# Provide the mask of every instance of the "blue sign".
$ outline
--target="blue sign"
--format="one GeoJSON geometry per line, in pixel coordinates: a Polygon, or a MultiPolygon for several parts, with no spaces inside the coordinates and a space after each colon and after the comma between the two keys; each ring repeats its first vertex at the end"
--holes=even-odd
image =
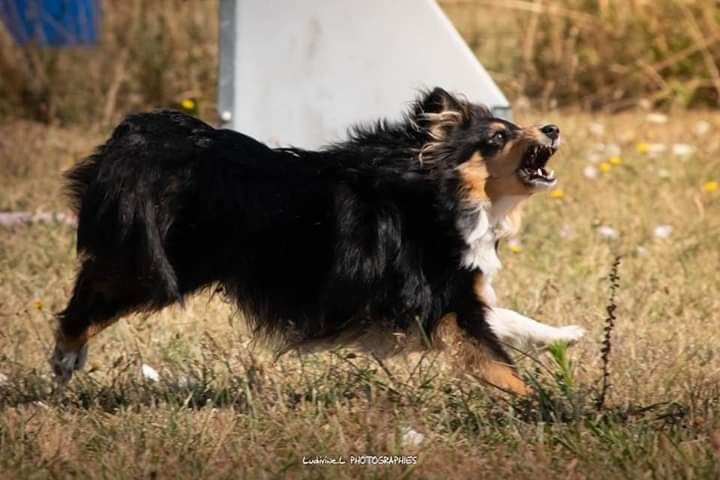
{"type": "Polygon", "coordinates": [[[30,43],[47,46],[60,46],[97,43],[98,28],[100,17],[100,0],[0,0],[0,17],[15,40],[22,45],[30,43]]]}

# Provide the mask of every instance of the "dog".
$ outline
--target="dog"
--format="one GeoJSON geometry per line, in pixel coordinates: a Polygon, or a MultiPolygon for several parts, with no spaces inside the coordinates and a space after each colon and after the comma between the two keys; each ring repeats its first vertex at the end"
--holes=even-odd
{"type": "Polygon", "coordinates": [[[78,218],[77,245],[79,268],[69,304],[57,317],[56,345],[49,361],[57,378],[63,385],[86,361],[88,340],[121,317],[139,311],[157,311],[203,289],[216,288],[235,301],[254,332],[287,348],[361,336],[369,332],[385,337],[417,328],[433,346],[458,347],[458,361],[488,382],[520,395],[529,392],[503,345],[543,345],[556,340],[574,341],[582,335],[580,327],[551,327],[497,306],[491,281],[501,266],[497,256],[497,242],[517,229],[521,204],[531,195],[554,186],[557,177],[545,166],[560,144],[559,128],[551,124],[523,128],[493,116],[488,109],[437,87],[420,95],[400,121],[382,121],[350,129],[348,140],[314,151],[292,148],[272,148],[238,132],[215,128],[185,113],[162,111],[130,115],[117,127],[104,145],[66,173],[67,190],[78,218]]]}

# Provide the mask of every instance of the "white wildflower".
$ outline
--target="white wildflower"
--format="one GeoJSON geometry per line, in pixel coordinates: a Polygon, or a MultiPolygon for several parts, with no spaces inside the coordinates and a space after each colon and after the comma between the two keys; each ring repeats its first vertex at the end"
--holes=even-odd
{"type": "Polygon", "coordinates": [[[680,143],[672,145],[672,151],[675,156],[681,157],[685,157],[691,155],[695,150],[694,146],[687,144],[680,143]]]}
{"type": "Polygon", "coordinates": [[[588,161],[592,163],[597,163],[603,160],[606,157],[602,154],[597,153],[593,152],[590,152],[587,156],[588,161]]]}
{"type": "Polygon", "coordinates": [[[646,120],[650,123],[660,124],[664,124],[667,123],[668,119],[667,115],[660,113],[654,112],[652,113],[648,113],[646,116],[646,120]]]}
{"type": "Polygon", "coordinates": [[[701,120],[696,123],[694,127],[694,133],[699,136],[702,136],[709,132],[709,131],[711,127],[710,123],[704,120],[701,120]]]}
{"type": "Polygon", "coordinates": [[[654,229],[653,233],[656,238],[668,238],[672,233],[672,226],[668,225],[659,225],[654,228],[654,229]]]}
{"type": "Polygon", "coordinates": [[[602,136],[605,132],[605,126],[602,124],[598,122],[592,122],[588,127],[591,133],[598,136],[602,136]]]}
{"type": "Polygon", "coordinates": [[[647,144],[647,153],[652,156],[656,156],[667,151],[667,145],[658,143],[650,143],[652,144],[647,144]]]}
{"type": "Polygon", "coordinates": [[[586,178],[591,179],[593,179],[597,177],[597,172],[598,174],[597,168],[591,165],[587,165],[583,170],[583,174],[586,178]]]}
{"type": "Polygon", "coordinates": [[[604,225],[597,227],[597,232],[603,237],[613,239],[611,238],[616,238],[618,234],[616,230],[609,226],[604,225]]]}
{"type": "Polygon", "coordinates": [[[405,427],[401,429],[401,442],[403,446],[419,446],[424,440],[424,435],[418,432],[410,427],[405,427]]]}
{"type": "Polygon", "coordinates": [[[159,381],[160,377],[159,373],[152,367],[144,363],[142,365],[142,372],[143,376],[147,379],[155,382],[159,381]]]}

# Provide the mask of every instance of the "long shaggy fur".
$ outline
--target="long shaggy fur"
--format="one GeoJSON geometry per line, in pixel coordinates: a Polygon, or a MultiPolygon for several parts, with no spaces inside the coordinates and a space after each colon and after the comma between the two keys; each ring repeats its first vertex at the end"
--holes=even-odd
{"type": "Polygon", "coordinates": [[[68,189],[79,218],[77,246],[82,262],[72,300],[60,316],[59,345],[81,345],[97,331],[120,316],[135,311],[160,309],[198,290],[219,287],[235,301],[257,331],[293,345],[381,327],[403,331],[418,325],[432,338],[444,313],[455,312],[459,328],[487,347],[493,359],[512,364],[485,320],[487,306],[476,292],[478,271],[461,266],[467,247],[465,226],[474,222],[478,206],[469,201],[468,184],[460,167],[477,153],[487,154],[490,124],[496,122],[485,108],[466,103],[438,88],[419,99],[404,120],[353,129],[349,140],[315,152],[292,148],[274,149],[238,132],[217,129],[180,112],[162,111],[128,116],[93,155],[67,173],[68,189]]]}

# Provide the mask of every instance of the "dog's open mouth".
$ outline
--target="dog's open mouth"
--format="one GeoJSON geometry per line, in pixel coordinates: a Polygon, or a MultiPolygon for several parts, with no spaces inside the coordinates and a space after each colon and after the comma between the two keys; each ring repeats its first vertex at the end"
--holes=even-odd
{"type": "Polygon", "coordinates": [[[557,147],[550,147],[536,144],[529,147],[525,154],[517,173],[521,180],[528,186],[538,188],[547,188],[553,186],[557,181],[553,170],[546,168],[547,163],[551,156],[557,151],[557,147]]]}

